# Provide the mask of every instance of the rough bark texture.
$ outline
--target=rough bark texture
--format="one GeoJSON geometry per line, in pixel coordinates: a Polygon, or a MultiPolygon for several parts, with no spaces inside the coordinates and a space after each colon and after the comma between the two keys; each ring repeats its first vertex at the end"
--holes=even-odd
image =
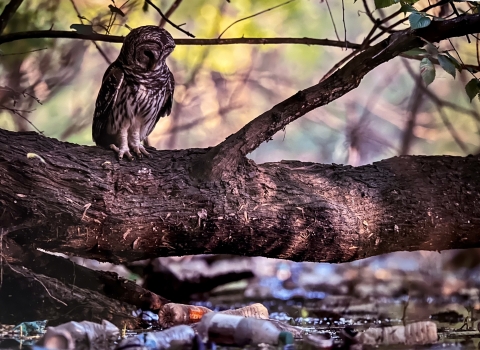
{"type": "Polygon", "coordinates": [[[8,236],[21,246],[29,246],[117,263],[159,256],[205,253],[223,253],[284,258],[292,260],[342,262],[399,250],[437,250],[480,246],[478,235],[480,227],[480,157],[418,156],[397,157],[361,167],[307,163],[292,161],[257,165],[247,160],[232,173],[225,174],[222,180],[211,182],[199,182],[190,177],[191,164],[208,150],[152,151],[153,159],[117,163],[112,152],[95,147],[88,147],[65,143],[33,133],[14,133],[0,130],[0,226],[8,236]],[[29,151],[41,157],[27,158],[29,151]]]}

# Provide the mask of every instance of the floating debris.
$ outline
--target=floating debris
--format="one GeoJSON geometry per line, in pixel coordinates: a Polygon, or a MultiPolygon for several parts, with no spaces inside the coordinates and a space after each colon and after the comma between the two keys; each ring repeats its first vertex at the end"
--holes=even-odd
{"type": "Polygon", "coordinates": [[[441,312],[434,314],[431,315],[430,318],[432,320],[443,323],[448,323],[453,324],[457,323],[464,322],[465,317],[457,312],[455,311],[444,311],[446,312],[441,312]]]}
{"type": "Polygon", "coordinates": [[[198,322],[201,320],[203,315],[207,313],[214,312],[206,307],[181,304],[171,303],[167,303],[160,309],[159,314],[159,318],[158,322],[163,328],[167,328],[178,325],[186,324],[186,325],[198,322]]]}
{"type": "Polygon", "coordinates": [[[263,343],[275,345],[282,345],[292,344],[294,338],[292,333],[279,330],[276,325],[268,320],[217,313],[210,313],[204,315],[197,328],[198,334],[203,342],[211,342],[224,345],[242,346],[249,345],[255,345],[263,343]]]}
{"type": "Polygon", "coordinates": [[[167,330],[156,332],[143,333],[131,338],[127,338],[121,341],[116,348],[116,350],[150,350],[179,349],[192,349],[197,340],[194,330],[190,327],[185,325],[179,325],[171,328],[167,330]]]}
{"type": "MultiPolygon", "coordinates": [[[[167,303],[159,310],[159,324],[164,328],[168,328],[177,325],[186,324],[186,325],[199,322],[205,314],[213,312],[214,311],[206,307],[173,303],[167,303]]],[[[221,311],[218,313],[247,317],[251,317],[261,319],[269,319],[269,313],[266,307],[260,303],[256,303],[251,305],[236,309],[221,311]]]]}
{"type": "Polygon", "coordinates": [[[87,321],[77,322],[72,321],[55,327],[48,327],[46,333],[43,338],[37,344],[46,348],[55,349],[81,350],[86,349],[107,349],[111,347],[115,341],[117,341],[120,333],[118,328],[110,322],[103,320],[101,324],[87,321]]]}
{"type": "Polygon", "coordinates": [[[333,345],[333,340],[330,334],[326,333],[322,334],[308,334],[304,335],[303,340],[303,345],[302,349],[305,350],[312,350],[323,349],[327,350],[328,349],[332,349],[333,345]]]}
{"type": "Polygon", "coordinates": [[[224,314],[235,315],[246,317],[251,317],[261,319],[268,319],[269,317],[269,313],[267,309],[264,305],[259,303],[257,303],[237,309],[221,311],[220,313],[224,314]]]}
{"type": "Polygon", "coordinates": [[[370,328],[365,331],[355,335],[354,340],[358,343],[365,345],[377,345],[400,344],[414,345],[419,344],[429,344],[436,343],[438,339],[437,330],[435,323],[428,321],[421,322],[417,322],[409,324],[405,326],[397,326],[378,328],[370,328]]]}

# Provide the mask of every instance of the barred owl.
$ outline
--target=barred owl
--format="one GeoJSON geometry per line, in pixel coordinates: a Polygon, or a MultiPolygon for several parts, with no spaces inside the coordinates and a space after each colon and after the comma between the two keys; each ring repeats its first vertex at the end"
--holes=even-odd
{"type": "Polygon", "coordinates": [[[173,50],[175,46],[174,40],[167,31],[156,26],[144,26],[132,30],[126,37],[118,57],[108,68],[103,77],[102,84],[96,102],[93,123],[92,134],[94,142],[100,146],[113,149],[121,160],[125,155],[129,160],[133,159],[130,149],[140,158],[149,154],[145,149],[142,142],[152,131],[160,118],[170,114],[173,100],[174,84],[174,78],[165,61],[167,57],[173,50]]]}

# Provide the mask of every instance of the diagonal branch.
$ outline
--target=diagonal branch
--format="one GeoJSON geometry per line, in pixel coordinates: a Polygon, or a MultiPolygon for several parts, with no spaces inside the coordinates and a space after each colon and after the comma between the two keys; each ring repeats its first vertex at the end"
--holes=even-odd
{"type": "Polygon", "coordinates": [[[256,118],[236,133],[230,136],[223,142],[209,150],[205,155],[200,156],[192,169],[192,175],[200,179],[219,179],[226,173],[232,173],[243,160],[246,155],[256,149],[260,144],[271,139],[275,133],[285,128],[288,124],[304,115],[310,111],[326,104],[344,95],[358,86],[365,75],[373,69],[399,55],[403,52],[423,45],[422,38],[431,42],[436,42],[447,38],[461,36],[476,32],[480,26],[480,13],[440,22],[433,22],[429,27],[418,30],[406,29],[393,34],[377,44],[366,49],[329,77],[321,82],[297,93],[256,118]]]}
{"type": "Polygon", "coordinates": [[[1,35],[6,26],[11,18],[15,13],[23,1],[24,0],[12,0],[5,6],[4,10],[0,16],[0,33],[1,35]]]}
{"type": "Polygon", "coordinates": [[[165,21],[178,30],[190,37],[195,38],[195,36],[189,32],[181,28],[180,27],[180,26],[175,24],[171,21],[170,21],[168,17],[164,15],[162,11],[150,0],[145,0],[146,2],[156,10],[165,21]]]}
{"type": "Polygon", "coordinates": [[[176,10],[183,0],[175,0],[174,2],[165,14],[165,17],[162,17],[159,23],[159,27],[163,28],[167,22],[166,22],[165,18],[170,18],[170,17],[173,13],[176,10]]]}

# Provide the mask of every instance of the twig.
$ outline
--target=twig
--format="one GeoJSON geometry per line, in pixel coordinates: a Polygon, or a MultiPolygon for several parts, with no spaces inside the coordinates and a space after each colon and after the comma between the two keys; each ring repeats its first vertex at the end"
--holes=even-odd
{"type": "Polygon", "coordinates": [[[478,65],[480,66],[480,50],[479,45],[480,47],[479,43],[480,41],[477,37],[476,46],[476,56],[478,65]]]}
{"type": "Polygon", "coordinates": [[[336,25],[334,19],[328,0],[325,0],[328,10],[334,29],[337,39],[338,40],[340,41],[341,40],[337,31],[336,25]]]}
{"type": "Polygon", "coordinates": [[[435,105],[440,116],[442,120],[442,121],[454,140],[461,149],[465,154],[468,154],[468,149],[465,144],[460,137],[454,127],[451,123],[443,110],[439,105],[435,104],[435,105]]]}
{"type": "MultiPolygon", "coordinates": [[[[454,127],[449,120],[444,111],[442,107],[447,106],[451,108],[465,113],[469,115],[473,114],[479,122],[480,117],[476,111],[469,110],[462,107],[454,104],[448,101],[444,101],[437,96],[427,88],[420,83],[417,83],[417,87],[433,102],[441,118],[443,123],[456,143],[461,148],[464,153],[468,153],[468,149],[465,144],[461,139],[454,127]]],[[[404,65],[407,71],[412,78],[415,78],[415,74],[410,66],[404,61],[404,65]]]]}
{"type": "Polygon", "coordinates": [[[352,58],[359,54],[362,51],[356,50],[355,50],[336,63],[320,80],[319,82],[321,82],[328,78],[329,77],[339,69],[344,63],[348,61],[352,58]]]}
{"type": "Polygon", "coordinates": [[[30,113],[34,110],[19,110],[14,108],[6,107],[5,105],[1,105],[0,103],[0,109],[4,109],[9,111],[14,114],[20,117],[26,121],[36,130],[41,134],[43,134],[43,132],[38,129],[31,121],[20,113],[21,112],[26,113],[30,113]]]}
{"type": "Polygon", "coordinates": [[[0,34],[2,34],[4,30],[11,18],[15,13],[21,4],[22,4],[23,0],[11,0],[5,7],[1,15],[0,16],[0,34]]]}
{"type": "MultiPolygon", "coordinates": [[[[56,301],[66,306],[68,306],[66,303],[59,299],[53,296],[48,289],[44,284],[44,283],[34,276],[33,271],[32,274],[31,278],[32,278],[36,281],[41,284],[49,296],[56,301]]],[[[7,266],[13,271],[18,274],[19,274],[28,279],[29,277],[21,272],[13,268],[3,256],[3,253],[2,256],[4,259],[7,266]]]]}
{"type": "MultiPolygon", "coordinates": [[[[345,43],[347,39],[347,33],[345,19],[345,11],[344,0],[342,0],[342,18],[344,30],[344,39],[345,43]]],[[[347,48],[346,46],[345,48],[347,48]]]]}
{"type": "Polygon", "coordinates": [[[228,26],[226,28],[224,31],[222,31],[218,37],[219,40],[225,32],[235,24],[240,22],[251,18],[267,12],[280,7],[288,4],[296,0],[289,0],[285,2],[267,9],[261,11],[252,15],[245,17],[235,21],[228,26]]]}
{"type": "Polygon", "coordinates": [[[23,54],[32,53],[34,52],[46,50],[48,48],[39,48],[41,49],[36,49],[20,52],[13,53],[3,54],[0,53],[0,57],[11,56],[15,55],[19,55],[23,54]]]}
{"type": "MultiPolygon", "coordinates": [[[[243,38],[215,39],[175,39],[176,45],[225,45],[240,44],[261,45],[274,44],[278,45],[283,44],[289,44],[312,45],[336,47],[347,47],[351,49],[356,49],[361,48],[360,44],[327,39],[307,38],[280,37],[272,38],[243,38]]],[[[121,43],[125,40],[123,36],[119,36],[100,34],[95,33],[89,34],[84,34],[74,31],[41,30],[43,31],[31,31],[11,33],[0,36],[0,45],[6,43],[25,39],[46,38],[64,38],[75,39],[92,40],[104,42],[121,43]]]]}
{"type": "MultiPolygon", "coordinates": [[[[465,65],[458,51],[457,51],[450,38],[448,38],[448,40],[453,49],[454,50],[462,65],[465,65]]],[[[472,73],[469,69],[468,71],[475,79],[476,77],[473,72],[472,73]]]]}
{"type": "MultiPolygon", "coordinates": [[[[92,42],[101,55],[109,65],[112,63],[106,54],[96,42],[92,40],[92,42]]],[[[81,23],[84,24],[83,20],[83,16],[80,13],[74,1],[75,0],[70,0],[71,3],[74,9],[77,14],[78,18],[79,18],[81,23]]]]}
{"type": "MultiPolygon", "coordinates": [[[[183,0],[175,0],[165,14],[166,19],[167,18],[170,18],[174,11],[176,10],[183,0]]],[[[166,20],[162,17],[159,23],[159,27],[163,28],[165,26],[166,22],[166,20]]]]}
{"type": "Polygon", "coordinates": [[[189,32],[181,28],[177,25],[170,21],[155,4],[153,4],[151,0],[145,0],[148,4],[152,6],[160,15],[164,20],[178,30],[190,37],[195,38],[195,36],[189,32]]]}
{"type": "MultiPolygon", "coordinates": [[[[393,31],[383,26],[382,23],[383,22],[387,21],[387,19],[382,20],[376,19],[373,16],[368,5],[368,0],[363,0],[364,9],[367,16],[376,27],[380,29],[385,33],[386,32],[390,33],[393,31]]],[[[397,11],[395,16],[399,14],[402,11],[397,11]]]]}

